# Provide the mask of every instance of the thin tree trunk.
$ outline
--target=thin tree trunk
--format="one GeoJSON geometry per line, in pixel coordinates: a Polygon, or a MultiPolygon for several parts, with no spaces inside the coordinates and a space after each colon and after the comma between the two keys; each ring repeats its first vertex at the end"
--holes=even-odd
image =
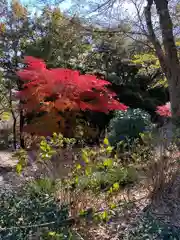
{"type": "Polygon", "coordinates": [[[25,148],[25,143],[23,135],[24,120],[23,110],[20,110],[20,144],[21,148],[25,149],[23,148],[25,148]]]}
{"type": "Polygon", "coordinates": [[[13,115],[13,111],[12,110],[13,122],[13,146],[16,151],[17,145],[17,141],[16,130],[16,126],[17,120],[14,114],[13,115]]]}
{"type": "Polygon", "coordinates": [[[17,121],[13,107],[12,100],[12,88],[13,87],[9,86],[10,90],[9,96],[10,94],[9,99],[9,103],[11,112],[13,119],[13,144],[14,150],[16,150],[17,144],[17,140],[16,129],[16,125],[17,121]]]}

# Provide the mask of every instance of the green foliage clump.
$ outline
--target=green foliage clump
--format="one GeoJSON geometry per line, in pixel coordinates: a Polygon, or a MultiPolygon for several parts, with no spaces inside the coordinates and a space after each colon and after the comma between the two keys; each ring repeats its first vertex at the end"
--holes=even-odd
{"type": "Polygon", "coordinates": [[[152,132],[145,132],[139,134],[139,138],[133,139],[135,140],[127,139],[123,140],[118,143],[117,146],[116,150],[118,154],[119,155],[120,155],[122,159],[124,164],[127,164],[127,162],[132,162],[136,164],[140,163],[142,167],[143,163],[146,163],[152,160],[153,153],[154,147],[154,142],[153,144],[154,137],[152,136],[154,136],[152,132]]]}
{"type": "Polygon", "coordinates": [[[53,136],[47,139],[44,137],[42,137],[42,139],[40,143],[40,148],[39,155],[40,159],[44,160],[48,160],[52,158],[52,156],[56,154],[58,150],[59,149],[65,147],[71,147],[75,144],[76,140],[73,138],[66,138],[61,134],[53,133],[53,136]]]}
{"type": "Polygon", "coordinates": [[[19,175],[22,171],[23,169],[23,167],[27,166],[28,160],[28,156],[27,152],[23,149],[22,148],[20,149],[15,152],[14,151],[13,157],[19,160],[18,161],[18,162],[16,166],[16,171],[19,175]]]}
{"type": "Polygon", "coordinates": [[[136,182],[137,178],[136,170],[130,165],[123,166],[121,160],[117,158],[117,157],[113,152],[113,147],[111,147],[107,138],[105,138],[103,144],[98,149],[86,148],[82,149],[82,162],[77,164],[76,165],[72,173],[72,178],[66,180],[71,187],[82,190],[91,190],[96,192],[98,191],[102,191],[110,193],[117,192],[121,186],[131,183],[136,182]]]}
{"type": "MultiPolygon", "coordinates": [[[[61,134],[53,133],[52,137],[47,137],[49,138],[42,137],[39,145],[38,156],[38,161],[45,163],[45,161],[47,161],[51,159],[54,155],[58,154],[58,150],[65,147],[67,148],[71,148],[76,142],[77,141],[73,138],[66,138],[61,134]]],[[[16,171],[19,175],[22,172],[23,168],[27,166],[28,162],[28,155],[27,151],[23,149],[20,149],[14,153],[13,156],[14,157],[19,160],[16,166],[16,171]]]]}
{"type": "MultiPolygon", "coordinates": [[[[44,187],[47,183],[47,179],[43,184],[43,180],[32,184],[25,187],[22,191],[18,193],[14,191],[5,190],[1,191],[0,198],[0,233],[1,239],[8,239],[27,240],[31,238],[29,237],[43,235],[44,237],[43,239],[49,239],[45,237],[51,232],[55,232],[64,237],[58,239],[68,239],[68,230],[66,224],[61,224],[68,218],[69,212],[67,205],[63,205],[54,198],[53,195],[46,191],[48,187],[45,189],[44,187]]],[[[48,186],[50,186],[50,182],[48,182],[48,186]]]]}
{"type": "Polygon", "coordinates": [[[133,140],[137,138],[139,138],[139,134],[145,131],[148,131],[152,129],[153,125],[150,119],[150,115],[144,111],[140,109],[128,109],[128,110],[124,112],[120,111],[116,111],[115,114],[114,118],[110,121],[109,129],[108,138],[110,142],[113,146],[117,145],[120,141],[125,140],[133,140]]]}

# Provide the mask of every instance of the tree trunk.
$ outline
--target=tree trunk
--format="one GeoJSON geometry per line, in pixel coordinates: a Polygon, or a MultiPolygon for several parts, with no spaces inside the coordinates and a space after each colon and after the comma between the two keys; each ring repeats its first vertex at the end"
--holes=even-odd
{"type": "Polygon", "coordinates": [[[17,139],[16,130],[16,126],[17,120],[14,108],[13,107],[12,101],[13,101],[12,91],[12,87],[10,83],[9,88],[9,105],[13,120],[13,130],[12,128],[13,134],[13,146],[15,151],[17,147],[17,139]]]}
{"type": "Polygon", "coordinates": [[[17,123],[16,118],[12,113],[13,117],[13,146],[15,151],[17,147],[17,143],[16,130],[16,121],[17,123]]]}
{"type": "Polygon", "coordinates": [[[24,120],[24,117],[23,112],[24,111],[20,110],[20,144],[21,148],[25,149],[23,148],[25,148],[25,143],[23,135],[24,120]]]}
{"type": "Polygon", "coordinates": [[[153,45],[155,49],[156,54],[158,58],[162,69],[167,79],[169,87],[170,99],[171,104],[172,118],[175,124],[175,125],[179,125],[180,105],[180,64],[177,50],[173,33],[173,24],[170,15],[168,7],[168,0],[147,0],[147,5],[145,8],[145,15],[148,32],[149,39],[153,45]],[[153,3],[156,5],[157,12],[159,17],[162,39],[163,44],[160,43],[155,34],[153,27],[151,16],[151,10],[153,3]]]}
{"type": "Polygon", "coordinates": [[[176,122],[174,123],[179,125],[180,103],[180,64],[178,56],[177,48],[175,43],[175,39],[173,33],[173,24],[170,15],[168,7],[168,1],[166,0],[155,0],[155,2],[157,10],[159,17],[160,24],[162,35],[163,44],[164,48],[167,67],[166,66],[167,71],[166,76],[168,81],[169,87],[171,106],[173,120],[176,122]]]}

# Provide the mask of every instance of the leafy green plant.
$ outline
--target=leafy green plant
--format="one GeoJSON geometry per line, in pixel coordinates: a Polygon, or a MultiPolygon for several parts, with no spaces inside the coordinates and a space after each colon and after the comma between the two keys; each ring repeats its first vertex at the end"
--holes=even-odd
{"type": "Polygon", "coordinates": [[[37,197],[40,195],[45,194],[52,195],[56,190],[57,186],[55,181],[51,179],[46,177],[47,178],[42,178],[35,180],[31,181],[28,185],[26,189],[29,194],[30,192],[30,195],[37,197]]]}
{"type": "Polygon", "coordinates": [[[27,151],[23,149],[21,149],[17,150],[15,153],[14,151],[13,158],[19,159],[18,160],[18,162],[16,166],[16,171],[19,175],[22,171],[23,169],[23,167],[27,166],[28,160],[28,156],[27,151]]]}
{"type": "Polygon", "coordinates": [[[68,218],[69,212],[67,205],[63,205],[57,201],[54,197],[47,192],[43,191],[38,192],[38,196],[35,196],[34,191],[30,190],[28,185],[24,190],[18,193],[13,191],[1,191],[0,195],[0,236],[4,239],[9,239],[28,240],[31,236],[46,235],[52,231],[62,235],[63,233],[64,239],[68,239],[68,227],[64,221],[68,218]]]}
{"type": "MultiPolygon", "coordinates": [[[[70,149],[76,142],[77,141],[73,138],[66,138],[61,134],[53,133],[52,137],[47,137],[49,138],[42,137],[39,145],[38,154],[38,161],[45,163],[47,161],[51,159],[54,155],[58,154],[58,151],[63,148],[65,148],[65,147],[70,149]]],[[[28,155],[27,151],[23,149],[18,149],[13,155],[14,158],[18,159],[18,162],[16,166],[16,170],[19,175],[22,172],[23,168],[27,166],[28,162],[28,155]]]]}
{"type": "Polygon", "coordinates": [[[115,146],[122,140],[131,142],[131,140],[133,140],[139,137],[139,134],[146,131],[150,131],[153,127],[153,125],[150,120],[150,115],[144,111],[140,109],[128,109],[128,110],[124,112],[116,111],[114,118],[110,121],[108,136],[109,142],[110,140],[111,145],[115,146]]]}
{"type": "Polygon", "coordinates": [[[82,162],[77,164],[73,170],[71,179],[66,179],[66,183],[71,187],[83,190],[101,191],[105,191],[110,193],[115,192],[122,186],[136,181],[137,177],[136,170],[131,166],[123,166],[120,159],[118,159],[116,155],[112,153],[113,149],[110,145],[107,137],[102,144],[99,149],[95,149],[87,148],[82,149],[82,162]]]}
{"type": "Polygon", "coordinates": [[[137,138],[133,140],[128,140],[128,139],[120,141],[117,145],[117,146],[116,150],[118,155],[121,156],[122,161],[126,166],[127,162],[136,163],[144,163],[152,159],[153,154],[152,153],[153,149],[154,150],[153,138],[153,134],[154,133],[150,132],[139,133],[139,138],[137,138]]]}
{"type": "Polygon", "coordinates": [[[64,147],[68,147],[69,148],[73,146],[76,142],[77,141],[73,138],[66,138],[61,134],[53,133],[52,137],[47,138],[43,137],[42,138],[41,143],[40,141],[39,158],[42,160],[48,160],[52,158],[52,156],[56,154],[58,150],[59,149],[64,147]]]}

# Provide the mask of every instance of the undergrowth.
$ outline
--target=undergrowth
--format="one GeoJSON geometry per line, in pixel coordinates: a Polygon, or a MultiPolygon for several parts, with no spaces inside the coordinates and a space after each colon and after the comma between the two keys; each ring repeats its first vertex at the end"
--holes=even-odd
{"type": "Polygon", "coordinates": [[[69,184],[71,188],[77,188],[82,190],[82,191],[86,190],[99,191],[107,191],[110,193],[113,191],[119,191],[120,186],[124,186],[128,184],[133,183],[137,180],[137,174],[135,169],[132,164],[128,164],[124,167],[120,158],[119,160],[116,154],[112,153],[113,149],[109,144],[108,139],[104,139],[103,145],[101,144],[99,149],[95,149],[87,148],[82,149],[82,158],[75,166],[73,170],[70,178],[66,179],[65,183],[69,184]]]}
{"type": "Polygon", "coordinates": [[[6,239],[27,240],[34,236],[39,237],[38,239],[48,239],[49,233],[55,232],[62,237],[58,239],[68,239],[69,231],[66,224],[62,223],[68,218],[69,214],[68,206],[57,201],[54,197],[49,191],[47,192],[41,183],[36,182],[36,187],[35,189],[32,184],[31,186],[27,185],[22,191],[18,193],[14,191],[5,190],[0,192],[0,239],[6,239]],[[37,186],[39,187],[37,192],[37,186]]]}
{"type": "MultiPolygon", "coordinates": [[[[43,201],[54,203],[52,211],[56,213],[57,212],[56,207],[59,206],[69,207],[64,218],[67,219],[69,215],[73,220],[79,218],[80,222],[97,224],[100,223],[106,223],[112,220],[116,213],[115,209],[117,209],[119,205],[122,205],[121,192],[126,188],[134,186],[139,180],[139,170],[137,166],[145,164],[152,158],[152,146],[150,143],[152,136],[148,133],[142,133],[136,141],[135,139],[129,148],[127,141],[121,141],[116,149],[111,146],[107,138],[97,147],[85,147],[81,149],[81,155],[74,155],[74,161],[70,174],[66,177],[54,180],[47,178],[36,180],[30,183],[26,189],[26,193],[24,196],[25,201],[27,201],[28,209],[32,209],[31,204],[39,205],[44,205],[43,201]],[[32,198],[32,202],[28,203],[32,198]],[[30,196],[27,200],[27,195],[30,196]]],[[[38,156],[38,161],[43,164],[47,164],[49,161],[53,161],[53,156],[60,157],[59,151],[65,148],[72,152],[76,142],[75,139],[64,138],[61,134],[54,133],[52,137],[47,139],[43,138],[39,145],[38,156]]],[[[20,175],[28,161],[27,154],[23,149],[16,153],[19,159],[16,170],[20,175]]],[[[51,213],[48,213],[49,206],[48,204],[47,209],[43,208],[43,212],[38,213],[38,218],[34,220],[29,219],[32,224],[39,224],[45,221],[49,221],[49,219],[45,219],[46,214],[44,212],[51,216],[51,213]]],[[[64,228],[56,229],[54,226],[47,230],[54,236],[65,231],[69,228],[65,224],[64,228]]],[[[55,213],[54,218],[59,219],[62,209],[60,209],[57,217],[55,213]]],[[[9,223],[5,221],[4,226],[8,227],[9,223]]],[[[15,206],[18,202],[18,198],[14,198],[16,202],[15,206]]],[[[14,219],[14,224],[19,221],[14,219]]],[[[73,231],[67,233],[72,235],[73,231]]],[[[42,209],[38,207],[38,212],[42,209]]],[[[22,209],[27,210],[21,205],[22,209]]],[[[20,211],[19,207],[16,211],[20,211]]]]}
{"type": "Polygon", "coordinates": [[[180,232],[180,228],[174,227],[161,222],[153,217],[149,211],[148,211],[139,219],[138,219],[134,225],[135,226],[131,226],[131,228],[124,239],[125,240],[157,240],[155,239],[162,240],[179,240],[180,232]]]}

